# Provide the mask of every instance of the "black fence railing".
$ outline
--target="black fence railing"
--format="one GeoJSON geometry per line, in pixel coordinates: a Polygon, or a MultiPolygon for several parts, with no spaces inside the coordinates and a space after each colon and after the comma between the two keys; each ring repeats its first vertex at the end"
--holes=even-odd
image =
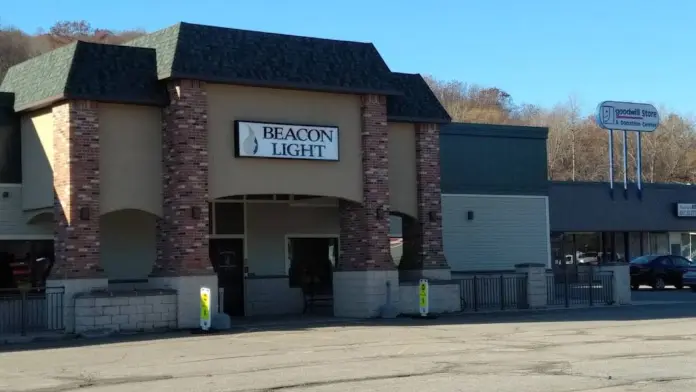
{"type": "Polygon", "coordinates": [[[0,334],[20,334],[24,335],[29,332],[59,331],[64,329],[64,287],[49,287],[47,288],[32,288],[27,290],[15,289],[0,289],[0,334]]]}
{"type": "Polygon", "coordinates": [[[593,306],[596,305],[612,305],[614,301],[613,273],[609,271],[599,271],[594,268],[585,268],[580,271],[576,270],[566,270],[560,269],[547,273],[546,281],[547,291],[547,302],[548,306],[562,306],[569,307],[575,305],[593,306]]]}
{"type": "Polygon", "coordinates": [[[455,278],[460,284],[461,311],[503,310],[514,309],[524,309],[528,308],[527,294],[527,276],[522,274],[482,274],[455,278]]]}

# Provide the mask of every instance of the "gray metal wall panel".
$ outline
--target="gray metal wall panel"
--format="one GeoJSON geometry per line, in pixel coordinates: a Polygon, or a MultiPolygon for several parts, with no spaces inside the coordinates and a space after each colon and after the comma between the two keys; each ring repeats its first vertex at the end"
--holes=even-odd
{"type": "Polygon", "coordinates": [[[610,196],[608,183],[566,182],[552,182],[549,189],[549,194],[551,229],[555,231],[696,231],[696,218],[677,218],[675,203],[696,203],[696,187],[692,186],[671,184],[644,184],[642,200],[638,198],[636,185],[629,184],[629,198],[624,199],[623,184],[615,184],[613,201],[610,196]]]}
{"type": "Polygon", "coordinates": [[[453,123],[441,127],[441,179],[442,193],[453,194],[495,194],[546,195],[548,191],[547,150],[546,144],[547,132],[546,128],[453,123]]]}
{"type": "Polygon", "coordinates": [[[493,195],[478,196],[470,195],[442,195],[443,219],[443,244],[446,257],[452,271],[512,270],[515,264],[524,263],[548,263],[550,255],[547,207],[547,200],[546,196],[528,197],[493,195]],[[473,211],[474,220],[467,220],[467,211],[473,211]]]}

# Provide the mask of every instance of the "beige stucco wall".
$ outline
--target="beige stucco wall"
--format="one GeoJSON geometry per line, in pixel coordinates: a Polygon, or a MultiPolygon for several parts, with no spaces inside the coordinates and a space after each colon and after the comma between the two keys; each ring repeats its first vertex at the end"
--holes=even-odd
{"type": "Polygon", "coordinates": [[[337,207],[293,207],[286,203],[247,203],[247,220],[246,224],[247,232],[246,255],[249,272],[255,275],[288,275],[286,268],[286,250],[285,235],[316,234],[320,235],[339,234],[339,216],[337,207]]]}
{"type": "Polygon", "coordinates": [[[389,159],[389,175],[390,203],[392,211],[409,215],[413,217],[417,216],[416,177],[416,147],[415,128],[414,124],[400,123],[391,123],[388,125],[389,137],[389,143],[388,147],[389,159]]]}
{"type": "Polygon", "coordinates": [[[21,122],[22,168],[23,181],[22,202],[22,208],[26,210],[52,207],[54,203],[52,163],[53,159],[53,116],[50,108],[28,114],[23,116],[21,122]]]}
{"type": "Polygon", "coordinates": [[[100,174],[101,188],[100,213],[105,214],[124,209],[135,209],[161,216],[162,208],[161,129],[161,112],[159,108],[133,105],[99,104],[100,160],[100,174]]]}
{"type": "Polygon", "coordinates": [[[286,235],[339,235],[339,216],[337,207],[293,207],[285,203],[247,203],[247,215],[246,264],[249,268],[250,276],[245,282],[245,315],[297,314],[302,312],[303,301],[300,288],[290,288],[286,263],[287,257],[286,235]]]}
{"type": "Polygon", "coordinates": [[[151,272],[156,256],[156,216],[143,211],[130,209],[113,212],[100,217],[100,264],[109,279],[146,279],[151,272]]]}
{"type": "Polygon", "coordinates": [[[23,186],[19,184],[0,184],[0,194],[7,193],[7,197],[0,199],[0,239],[14,238],[19,239],[52,239],[54,231],[52,208],[39,209],[25,212],[22,207],[24,197],[23,186]]]}
{"type": "Polygon", "coordinates": [[[361,125],[361,105],[359,96],[235,86],[229,86],[209,84],[207,88],[208,100],[209,162],[209,190],[211,198],[245,194],[308,194],[343,198],[362,202],[361,125]],[[340,162],[324,162],[278,159],[234,158],[233,120],[239,120],[334,126],[339,127],[340,162]]]}

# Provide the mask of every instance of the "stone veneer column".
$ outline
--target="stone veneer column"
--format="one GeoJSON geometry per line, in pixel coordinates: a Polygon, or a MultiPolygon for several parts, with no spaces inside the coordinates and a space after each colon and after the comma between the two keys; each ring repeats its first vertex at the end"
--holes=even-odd
{"type": "Polygon", "coordinates": [[[380,315],[380,310],[387,300],[387,281],[391,290],[391,301],[398,302],[398,274],[391,259],[389,237],[388,141],[386,102],[386,96],[367,95],[362,97],[362,136],[363,204],[343,200],[339,202],[341,232],[340,236],[341,250],[334,277],[334,315],[345,317],[374,317],[380,315]]]}
{"type": "Polygon", "coordinates": [[[98,109],[96,102],[86,101],[69,101],[54,107],[52,112],[54,125],[53,144],[53,166],[55,233],[55,263],[51,273],[51,279],[100,278],[103,274],[99,265],[100,249],[99,203],[100,195],[100,179],[99,164],[100,154],[98,109]],[[88,216],[80,216],[83,208],[88,216]]]}
{"type": "Polygon", "coordinates": [[[416,136],[416,166],[418,214],[417,219],[420,224],[420,241],[418,245],[422,262],[423,277],[437,279],[450,279],[451,275],[443,250],[442,235],[441,186],[440,163],[440,146],[439,129],[436,124],[416,124],[415,128],[416,136]]]}
{"type": "MultiPolygon", "coordinates": [[[[76,294],[107,286],[108,282],[99,264],[100,254],[100,171],[99,167],[100,151],[98,107],[96,102],[86,101],[68,101],[53,107],[53,155],[52,159],[54,194],[54,213],[55,225],[54,248],[55,256],[54,265],[46,283],[49,292],[54,292],[55,299],[61,292],[63,296],[62,318],[66,333],[75,331],[75,312],[73,299],[76,294]],[[82,209],[86,209],[84,214],[79,213],[82,209]]],[[[52,315],[56,312],[56,301],[47,301],[47,314],[52,315]]]]}
{"type": "Polygon", "coordinates": [[[169,81],[167,85],[170,103],[162,112],[163,217],[158,222],[158,242],[157,258],[153,269],[151,283],[178,290],[178,324],[182,329],[198,325],[199,313],[198,292],[201,286],[209,287],[213,293],[212,304],[216,304],[217,281],[209,256],[208,167],[208,141],[207,96],[204,82],[189,80],[169,81]],[[197,217],[194,213],[195,208],[200,213],[197,217]]]}

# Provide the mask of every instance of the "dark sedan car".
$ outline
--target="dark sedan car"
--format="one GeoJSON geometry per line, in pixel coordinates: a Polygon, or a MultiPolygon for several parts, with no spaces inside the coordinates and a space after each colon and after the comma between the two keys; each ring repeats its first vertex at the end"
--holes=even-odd
{"type": "Polygon", "coordinates": [[[656,290],[662,290],[668,285],[672,285],[679,289],[684,288],[683,276],[689,269],[694,267],[694,264],[684,257],[673,255],[662,255],[661,254],[640,256],[630,261],[630,266],[631,288],[635,290],[641,285],[647,285],[656,290]]]}

